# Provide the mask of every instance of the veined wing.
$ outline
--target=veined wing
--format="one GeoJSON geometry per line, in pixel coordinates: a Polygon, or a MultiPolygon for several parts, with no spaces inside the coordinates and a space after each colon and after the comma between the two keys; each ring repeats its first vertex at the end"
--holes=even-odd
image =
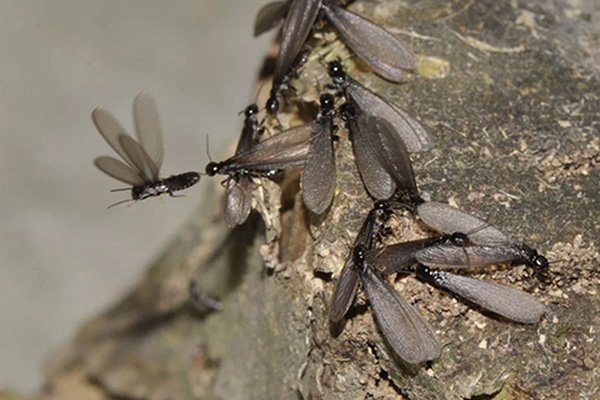
{"type": "Polygon", "coordinates": [[[515,240],[484,221],[472,215],[443,203],[433,202],[427,202],[418,206],[417,213],[422,221],[434,229],[443,233],[450,234],[457,232],[461,232],[467,234],[472,243],[480,245],[488,245],[509,246],[517,243],[515,240]]]}
{"type": "Polygon", "coordinates": [[[431,238],[399,243],[387,246],[382,249],[375,249],[368,252],[367,257],[369,264],[383,270],[383,274],[393,274],[405,270],[417,262],[416,256],[416,252],[431,243],[431,238]]]}
{"type": "Polygon", "coordinates": [[[350,254],[345,264],[336,283],[331,303],[331,307],[329,317],[332,322],[337,322],[341,321],[351,306],[355,298],[358,286],[359,275],[356,271],[355,272],[353,258],[350,254]]]}
{"type": "Polygon", "coordinates": [[[398,107],[368,89],[350,77],[347,77],[347,92],[352,102],[364,113],[380,117],[388,121],[393,127],[395,132],[405,144],[409,152],[414,153],[428,150],[433,147],[432,141],[429,135],[425,129],[420,123],[398,107]]]}
{"type": "Polygon", "coordinates": [[[282,29],[280,51],[275,68],[273,86],[276,87],[280,85],[290,70],[295,59],[309,35],[317,17],[321,6],[321,0],[292,0],[282,29]]]}
{"type": "Polygon", "coordinates": [[[366,19],[341,7],[336,2],[326,1],[322,6],[324,14],[331,23],[339,32],[347,45],[372,67],[375,72],[384,78],[394,82],[401,82],[405,80],[407,71],[415,69],[417,65],[416,55],[402,44],[399,40],[386,30],[366,19]]]}
{"type": "Polygon", "coordinates": [[[378,324],[386,339],[397,354],[405,361],[415,364],[436,358],[441,352],[439,343],[430,325],[425,321],[416,308],[408,303],[370,267],[367,267],[361,275],[362,280],[378,324]]]}
{"type": "Polygon", "coordinates": [[[112,157],[103,156],[95,159],[94,163],[96,167],[106,174],[122,182],[135,186],[143,185],[145,182],[141,175],[126,164],[112,157]]]}
{"type": "Polygon", "coordinates": [[[252,200],[252,183],[249,177],[245,176],[240,176],[237,180],[232,178],[228,180],[227,184],[224,208],[224,219],[229,226],[241,225],[245,222],[251,210],[252,200]]]}
{"type": "Polygon", "coordinates": [[[123,149],[133,162],[135,169],[140,171],[140,174],[146,182],[156,182],[159,178],[159,169],[141,145],[129,136],[121,133],[118,137],[119,143],[123,149]]]}
{"type": "Polygon", "coordinates": [[[373,153],[381,165],[388,173],[392,178],[398,188],[407,191],[411,196],[418,197],[418,191],[410,158],[405,145],[394,132],[392,125],[384,119],[366,114],[361,114],[358,118],[358,122],[361,132],[369,132],[367,136],[370,149],[373,153]]]}
{"type": "Polygon", "coordinates": [[[377,159],[370,148],[367,135],[371,131],[363,132],[354,118],[347,121],[353,148],[356,163],[363,182],[370,195],[377,199],[386,199],[392,196],[396,188],[395,184],[391,177],[377,159]]]}
{"type": "Polygon", "coordinates": [[[416,251],[415,257],[419,263],[435,268],[440,269],[477,268],[523,259],[520,253],[515,247],[509,246],[485,246],[475,245],[462,247],[450,244],[441,244],[426,247],[416,251]]]}
{"type": "Polygon", "coordinates": [[[259,10],[255,19],[254,28],[254,36],[256,37],[276,27],[285,16],[290,6],[290,2],[286,0],[287,1],[276,1],[268,3],[259,10]]]}
{"type": "Polygon", "coordinates": [[[243,168],[251,170],[260,170],[265,171],[299,167],[303,167],[309,151],[311,137],[311,133],[320,126],[317,122],[313,122],[295,127],[275,135],[257,144],[249,150],[235,155],[224,162],[225,167],[224,172],[238,168],[243,168]]]}
{"type": "Polygon", "coordinates": [[[102,107],[97,107],[92,113],[92,119],[97,129],[106,141],[125,162],[133,169],[141,175],[142,171],[137,169],[137,168],[130,156],[123,148],[119,141],[119,135],[127,135],[126,131],[113,115],[102,107]]]}
{"type": "Polygon", "coordinates": [[[324,212],[330,204],[333,198],[336,182],[336,172],[332,133],[332,121],[329,119],[317,123],[317,127],[312,134],[309,150],[301,179],[302,185],[302,194],[304,202],[311,211],[316,214],[320,214],[324,212]]]}
{"type": "Polygon", "coordinates": [[[164,148],[162,136],[162,132],[158,110],[156,103],[152,96],[146,92],[142,92],[135,98],[133,108],[134,119],[136,134],[139,142],[156,166],[159,171],[162,165],[164,157],[164,148]]]}
{"type": "Polygon", "coordinates": [[[545,305],[529,293],[507,286],[487,281],[455,274],[445,271],[434,271],[421,269],[418,274],[426,280],[463,298],[473,303],[504,317],[520,323],[531,324],[537,323],[545,311],[545,305]]]}

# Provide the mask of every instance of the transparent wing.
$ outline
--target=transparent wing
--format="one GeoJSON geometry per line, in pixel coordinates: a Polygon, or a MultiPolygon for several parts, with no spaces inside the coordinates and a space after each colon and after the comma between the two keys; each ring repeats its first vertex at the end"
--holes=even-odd
{"type": "Polygon", "coordinates": [[[422,239],[420,240],[410,241],[387,246],[382,249],[376,249],[372,250],[367,253],[367,259],[370,264],[382,269],[384,274],[391,274],[405,270],[417,262],[415,253],[431,243],[431,239],[422,239]]]}
{"type": "Polygon", "coordinates": [[[351,306],[355,298],[358,286],[359,275],[354,269],[353,257],[351,255],[347,260],[336,283],[331,303],[331,307],[329,317],[332,322],[337,322],[341,321],[351,306]]]}
{"type": "Polygon", "coordinates": [[[528,324],[533,324],[539,321],[545,310],[544,304],[530,294],[520,290],[503,285],[483,280],[476,279],[443,271],[428,271],[423,269],[419,271],[419,276],[424,277],[424,279],[465,299],[497,314],[517,322],[528,324]]]}
{"type": "Polygon", "coordinates": [[[115,117],[102,107],[97,107],[92,113],[92,119],[96,127],[99,132],[107,142],[115,151],[128,165],[142,175],[142,171],[137,169],[137,168],[130,156],[123,148],[119,141],[119,136],[128,134],[115,117]]]}
{"type": "Polygon", "coordinates": [[[425,129],[420,123],[398,107],[366,88],[356,81],[347,76],[347,92],[352,102],[363,112],[372,115],[380,117],[388,121],[393,127],[395,132],[405,144],[409,152],[414,153],[428,150],[433,147],[433,143],[429,135],[425,129]]]}
{"type": "Polygon", "coordinates": [[[256,143],[255,139],[257,131],[257,126],[252,124],[248,124],[246,120],[243,128],[239,138],[236,150],[236,154],[239,154],[248,151],[253,148],[256,143]]]}
{"type": "Polygon", "coordinates": [[[224,208],[224,219],[229,226],[241,225],[245,222],[251,210],[252,200],[252,183],[249,177],[241,176],[237,181],[234,179],[229,179],[227,184],[224,208]]]}
{"type": "Polygon", "coordinates": [[[360,16],[341,7],[333,2],[325,2],[322,8],[327,19],[339,32],[347,46],[372,67],[375,72],[384,78],[394,82],[401,82],[405,80],[407,71],[415,69],[417,65],[416,55],[402,44],[399,40],[383,28],[360,16]]]}
{"type": "Polygon", "coordinates": [[[371,131],[362,131],[355,119],[347,120],[347,125],[349,130],[356,162],[362,180],[367,190],[371,196],[377,199],[386,199],[392,196],[396,188],[396,186],[391,177],[381,165],[371,150],[369,146],[367,135],[371,131]]]}
{"type": "Polygon", "coordinates": [[[158,110],[155,100],[146,92],[142,92],[135,98],[133,108],[134,120],[137,138],[139,142],[159,170],[162,166],[164,155],[164,149],[162,136],[162,132],[158,110]]]}
{"type": "Polygon", "coordinates": [[[467,234],[472,243],[480,245],[488,245],[509,246],[517,243],[515,240],[484,221],[472,215],[443,203],[433,202],[427,202],[418,206],[417,213],[422,221],[434,229],[443,233],[450,234],[457,232],[461,232],[467,234]]]}
{"type": "Polygon", "coordinates": [[[255,19],[254,28],[254,36],[256,37],[276,27],[286,15],[290,5],[290,1],[273,1],[275,2],[268,3],[259,10],[255,19]]]}
{"type": "Polygon", "coordinates": [[[361,114],[358,118],[358,124],[361,132],[368,132],[367,138],[370,150],[381,165],[393,179],[397,187],[406,191],[413,196],[418,197],[418,191],[410,158],[405,145],[394,133],[392,125],[384,119],[366,114],[361,114]]]}
{"type": "Polygon", "coordinates": [[[223,162],[223,173],[240,168],[265,171],[290,168],[302,167],[305,163],[309,151],[311,134],[319,126],[316,122],[312,122],[289,129],[271,137],[257,144],[247,151],[235,155],[229,159],[223,162]]]}
{"type": "Polygon", "coordinates": [[[275,68],[273,86],[277,87],[281,84],[291,68],[297,55],[306,41],[316,20],[321,4],[321,0],[292,0],[291,4],[284,23],[281,35],[281,42],[279,54],[275,68]]]}
{"type": "Polygon", "coordinates": [[[449,244],[443,244],[426,247],[416,251],[415,257],[419,263],[435,268],[442,269],[473,268],[478,268],[496,264],[517,261],[523,259],[519,252],[516,248],[508,246],[481,246],[477,245],[462,247],[449,244]]]}
{"type": "Polygon", "coordinates": [[[119,143],[128,156],[130,157],[136,169],[140,171],[140,175],[144,178],[146,182],[156,182],[159,178],[159,172],[158,168],[150,157],[141,145],[129,136],[124,134],[118,136],[119,143]]]}
{"type": "Polygon", "coordinates": [[[367,267],[361,277],[379,326],[389,344],[400,357],[407,362],[415,364],[436,358],[441,352],[439,343],[430,325],[425,321],[416,308],[408,303],[370,267],[367,267]]]}
{"type": "Polygon", "coordinates": [[[94,163],[96,167],[106,174],[122,182],[135,186],[143,185],[145,182],[141,175],[135,171],[126,164],[114,158],[105,156],[94,159],[94,163]]]}
{"type": "Polygon", "coordinates": [[[333,198],[336,182],[336,175],[335,158],[333,146],[332,131],[332,124],[331,120],[326,120],[317,124],[318,128],[313,132],[311,140],[310,147],[302,175],[301,179],[302,185],[302,194],[305,205],[315,214],[321,214],[328,208],[333,198]]]}

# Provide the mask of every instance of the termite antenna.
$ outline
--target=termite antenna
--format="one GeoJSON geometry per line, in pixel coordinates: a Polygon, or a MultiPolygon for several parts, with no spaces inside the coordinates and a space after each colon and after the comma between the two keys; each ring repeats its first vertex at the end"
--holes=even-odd
{"type": "Polygon", "coordinates": [[[111,189],[110,192],[115,192],[128,191],[132,189],[130,188],[119,188],[117,189],[111,189]]]}
{"type": "MultiPolygon", "coordinates": [[[[129,199],[125,199],[127,200],[120,201],[112,204],[107,207],[107,209],[110,209],[116,206],[133,200],[129,199]]],[[[135,204],[135,203],[136,202],[132,203],[135,204]]]]}
{"type": "Polygon", "coordinates": [[[210,156],[209,137],[207,133],[206,135],[206,152],[210,162],[213,162],[211,155],[210,156]]]}

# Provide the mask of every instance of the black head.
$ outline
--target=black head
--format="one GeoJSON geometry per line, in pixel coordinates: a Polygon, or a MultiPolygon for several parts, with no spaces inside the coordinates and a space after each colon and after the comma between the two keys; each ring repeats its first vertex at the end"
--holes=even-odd
{"type": "Polygon", "coordinates": [[[214,162],[213,163],[212,161],[208,163],[205,169],[206,174],[209,176],[214,176],[219,173],[219,171],[221,167],[220,163],[214,162]]]}
{"type": "Polygon", "coordinates": [[[537,251],[536,254],[530,258],[529,262],[535,270],[539,272],[543,272],[547,270],[549,266],[549,262],[548,261],[543,255],[537,254],[537,251]]]}
{"type": "Polygon", "coordinates": [[[131,192],[133,201],[134,200],[141,200],[146,187],[145,185],[140,185],[142,186],[136,186],[132,187],[132,192],[131,192]]]}
{"type": "Polygon", "coordinates": [[[536,250],[522,244],[521,249],[522,254],[526,261],[527,265],[533,268],[537,272],[543,272],[547,270],[549,266],[549,262],[543,255],[539,254],[536,250]]]}
{"type": "Polygon", "coordinates": [[[248,118],[254,116],[259,112],[258,108],[256,104],[252,104],[248,106],[247,106],[244,112],[245,117],[248,118]]]}
{"type": "Polygon", "coordinates": [[[463,247],[467,246],[470,242],[468,235],[465,234],[460,232],[456,232],[452,234],[451,234],[448,239],[450,243],[456,246],[463,247]]]}
{"type": "Polygon", "coordinates": [[[333,95],[327,93],[321,95],[320,98],[321,113],[325,116],[332,116],[334,112],[335,106],[335,100],[333,96],[333,95]]]}
{"type": "Polygon", "coordinates": [[[276,114],[279,108],[279,102],[276,96],[277,95],[272,95],[267,101],[265,106],[266,110],[269,115],[273,115],[276,114]]]}
{"type": "Polygon", "coordinates": [[[356,109],[353,104],[349,102],[344,102],[339,108],[340,113],[343,120],[346,121],[352,120],[356,119],[357,115],[357,113],[356,109]]]}
{"type": "Polygon", "coordinates": [[[344,70],[343,69],[342,64],[338,61],[331,61],[328,65],[328,73],[335,83],[340,83],[344,82],[346,78],[346,74],[344,70]]]}

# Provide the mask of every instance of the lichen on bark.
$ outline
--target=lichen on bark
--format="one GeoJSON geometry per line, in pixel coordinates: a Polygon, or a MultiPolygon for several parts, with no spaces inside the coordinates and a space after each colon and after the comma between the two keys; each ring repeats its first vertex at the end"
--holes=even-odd
{"type": "MultiPolygon", "coordinates": [[[[351,147],[340,125],[337,149],[337,190],[331,209],[321,218],[309,215],[299,199],[297,174],[288,175],[281,191],[270,181],[255,189],[255,206],[262,211],[263,220],[255,213],[245,225],[229,231],[220,217],[220,199],[210,195],[175,241],[151,267],[144,281],[115,307],[90,321],[48,369],[48,389],[42,397],[58,399],[85,384],[94,396],[140,399],[242,398],[247,399],[313,398],[514,399],[598,398],[600,310],[597,245],[600,226],[598,143],[600,99],[598,32],[600,9],[594,2],[538,1],[407,1],[356,2],[351,9],[385,26],[416,50],[420,59],[419,75],[402,85],[390,84],[373,75],[363,63],[353,58],[343,60],[349,74],[424,121],[435,138],[436,149],[413,157],[418,183],[429,198],[458,205],[543,251],[552,261],[549,284],[537,284],[525,267],[496,267],[476,275],[534,292],[547,306],[547,313],[537,326],[523,326],[496,318],[406,276],[393,284],[433,325],[443,345],[442,355],[428,366],[407,366],[398,361],[384,342],[362,293],[342,331],[329,325],[327,314],[334,282],[370,204],[353,162],[351,147]],[[188,288],[190,280],[198,283],[200,292],[221,298],[223,311],[211,312],[201,304],[191,305],[188,288]]],[[[314,58],[304,67],[295,86],[301,94],[282,121],[286,124],[312,115],[318,91],[328,80],[320,59],[348,54],[331,30],[312,39],[314,58]]],[[[392,225],[396,240],[408,240],[428,234],[408,216],[400,216],[392,225]]]]}

